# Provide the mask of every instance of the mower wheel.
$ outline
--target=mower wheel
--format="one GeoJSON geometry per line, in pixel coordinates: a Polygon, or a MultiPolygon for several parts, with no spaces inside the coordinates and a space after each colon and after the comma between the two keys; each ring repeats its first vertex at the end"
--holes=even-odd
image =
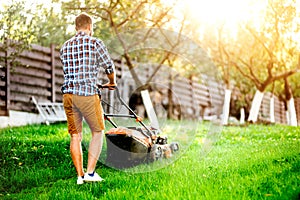
{"type": "Polygon", "coordinates": [[[160,145],[154,144],[151,149],[150,156],[150,161],[155,161],[161,159],[163,157],[163,153],[162,149],[160,145]]]}
{"type": "Polygon", "coordinates": [[[172,153],[177,152],[175,151],[179,151],[179,144],[176,142],[172,142],[170,145],[170,146],[172,153]]]}

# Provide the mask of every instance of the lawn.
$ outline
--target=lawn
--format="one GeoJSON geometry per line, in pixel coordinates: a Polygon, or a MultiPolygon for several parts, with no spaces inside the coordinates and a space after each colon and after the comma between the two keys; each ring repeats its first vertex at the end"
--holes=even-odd
{"type": "MultiPolygon", "coordinates": [[[[33,125],[22,127],[0,129],[0,199],[127,199],[165,199],[169,200],[207,199],[211,200],[218,199],[279,199],[296,200],[300,198],[300,127],[293,127],[278,125],[249,125],[244,127],[234,126],[219,127],[208,123],[199,123],[188,121],[164,121],[163,133],[167,135],[170,141],[178,141],[181,146],[181,151],[172,158],[123,170],[114,169],[106,166],[104,162],[106,153],[105,145],[96,170],[106,181],[99,183],[88,183],[81,185],[76,185],[76,176],[69,152],[69,138],[65,123],[49,125],[33,125]]],[[[87,142],[84,143],[83,147],[85,159],[87,154],[87,142]]]]}

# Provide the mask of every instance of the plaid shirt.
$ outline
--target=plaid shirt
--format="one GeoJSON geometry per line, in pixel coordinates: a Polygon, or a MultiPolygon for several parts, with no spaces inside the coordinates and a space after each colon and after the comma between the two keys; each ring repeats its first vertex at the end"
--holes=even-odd
{"type": "Polygon", "coordinates": [[[64,77],[64,82],[61,88],[62,93],[69,93],[78,95],[87,96],[101,93],[97,86],[97,78],[99,70],[99,67],[103,67],[108,75],[109,74],[114,72],[115,68],[114,64],[108,53],[107,49],[102,41],[96,38],[89,36],[83,32],[78,32],[76,35],[64,43],[60,50],[60,55],[61,61],[63,65],[64,77]]]}

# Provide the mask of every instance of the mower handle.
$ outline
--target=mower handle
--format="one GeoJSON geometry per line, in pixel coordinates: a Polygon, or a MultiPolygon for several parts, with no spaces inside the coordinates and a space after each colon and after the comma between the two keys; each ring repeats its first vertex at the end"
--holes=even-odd
{"type": "Polygon", "coordinates": [[[114,91],[116,91],[117,98],[118,98],[122,105],[124,105],[130,112],[133,116],[133,118],[134,118],[146,129],[149,134],[148,136],[147,134],[144,136],[149,137],[151,136],[152,139],[152,135],[153,135],[150,129],[145,125],[137,114],[129,107],[121,97],[119,90],[117,86],[108,86],[98,85],[98,88],[104,89],[105,88],[109,89],[110,88],[114,88],[114,91]]]}

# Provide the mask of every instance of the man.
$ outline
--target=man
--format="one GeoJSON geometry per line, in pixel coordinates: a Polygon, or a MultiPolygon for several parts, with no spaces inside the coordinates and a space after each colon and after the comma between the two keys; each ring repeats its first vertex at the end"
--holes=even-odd
{"type": "Polygon", "coordinates": [[[97,78],[100,66],[104,68],[109,81],[105,86],[108,86],[111,91],[115,85],[116,87],[115,76],[115,67],[103,42],[96,38],[92,37],[92,28],[93,26],[92,19],[87,13],[82,13],[75,18],[76,35],[64,43],[60,51],[60,57],[63,65],[64,77],[64,82],[61,88],[63,95],[63,101],[65,112],[67,117],[68,131],[70,135],[70,153],[78,176],[77,180],[77,184],[82,184],[85,182],[90,182],[101,181],[103,180],[95,171],[96,164],[101,152],[103,140],[103,133],[105,128],[103,116],[103,110],[101,105],[99,96],[100,92],[97,86],[97,78]],[[83,158],[81,145],[82,135],[82,123],[84,117],[92,133],[92,139],[91,139],[88,151],[88,161],[86,174],[83,168],[83,158]]]}

